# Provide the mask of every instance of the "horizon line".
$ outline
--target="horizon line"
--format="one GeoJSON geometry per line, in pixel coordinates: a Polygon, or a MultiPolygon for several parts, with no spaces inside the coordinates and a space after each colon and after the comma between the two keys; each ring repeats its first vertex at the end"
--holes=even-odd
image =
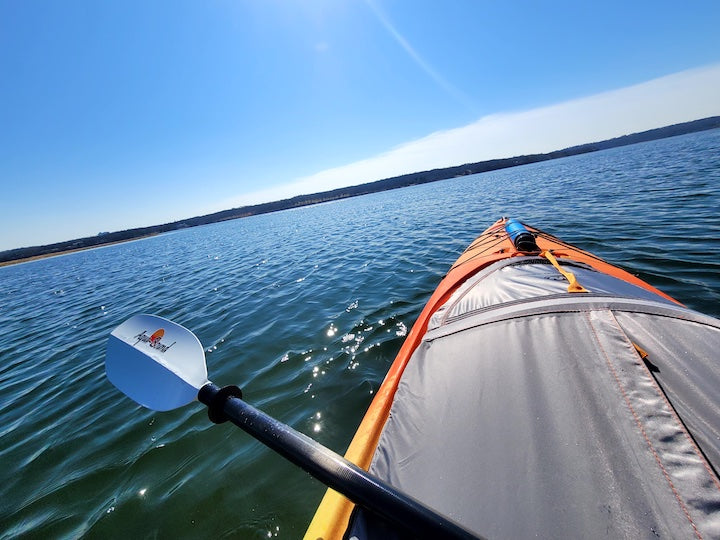
{"type": "MultiPolygon", "coordinates": [[[[300,194],[276,200],[243,205],[205,214],[182,218],[178,220],[146,226],[99,233],[95,235],[69,239],[63,241],[31,246],[24,246],[0,251],[0,256],[16,251],[51,248],[73,243],[126,233],[149,231],[124,239],[117,239],[86,246],[73,246],[54,252],[48,252],[38,255],[42,257],[65,254],[69,252],[95,248],[178,230],[182,228],[188,228],[286,210],[370,194],[374,192],[387,191],[411,186],[403,185],[350,195],[325,201],[309,202],[295,206],[231,217],[220,218],[219,214],[249,210],[262,206],[279,204],[305,198],[317,197],[347,190],[394,180],[416,175],[490,163],[500,161],[510,161],[525,158],[540,158],[579,149],[585,150],[564,156],[560,155],[546,159],[551,160],[646,142],[717,129],[720,129],[720,125],[705,127],[699,129],[616,145],[605,148],[593,149],[588,147],[609,143],[623,139],[637,137],[681,126],[689,127],[693,123],[720,121],[720,115],[711,116],[668,125],[601,140],[583,143],[540,153],[521,154],[507,157],[499,157],[473,162],[468,162],[450,166],[421,170],[322,191],[300,194]],[[188,221],[214,217],[219,216],[217,220],[187,226],[188,221]],[[179,226],[165,231],[152,232],[148,230],[177,225],[179,226]]],[[[0,261],[0,265],[28,262],[37,256],[30,256],[0,261]]],[[[499,168],[510,168],[543,161],[540,159],[506,166],[499,168]]],[[[456,176],[452,176],[422,182],[428,183],[451,179],[456,176]]],[[[470,174],[481,174],[495,169],[470,174]]]]}

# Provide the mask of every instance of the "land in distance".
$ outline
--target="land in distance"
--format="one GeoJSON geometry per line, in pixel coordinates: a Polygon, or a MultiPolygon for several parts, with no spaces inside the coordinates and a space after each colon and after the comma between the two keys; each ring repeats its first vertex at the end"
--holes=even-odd
{"type": "Polygon", "coordinates": [[[720,116],[716,116],[627,135],[598,142],[579,145],[548,153],[525,155],[515,157],[489,160],[457,166],[413,173],[347,187],[265,203],[240,207],[154,226],[104,233],[94,236],[39,246],[17,248],[0,252],[0,266],[28,261],[40,258],[132,240],[180,229],[310,205],[452,178],[592,152],[696,132],[720,128],[720,116]]]}

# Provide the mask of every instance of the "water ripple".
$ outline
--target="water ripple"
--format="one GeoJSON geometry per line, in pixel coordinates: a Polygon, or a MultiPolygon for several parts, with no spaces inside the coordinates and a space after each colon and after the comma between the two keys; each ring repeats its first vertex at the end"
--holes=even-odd
{"type": "Polygon", "coordinates": [[[301,536],[325,488],[231,426],[211,426],[199,404],[164,414],[143,410],[119,394],[104,378],[104,349],[109,331],[136,312],[156,313],[193,329],[203,343],[211,376],[216,383],[242,385],[248,401],[342,453],[412,324],[440,279],[467,243],[502,214],[519,217],[619,264],[694,308],[720,317],[720,219],[720,130],[392,191],[311,207],[217,224],[0,269],[0,498],[0,536],[73,537],[192,537],[295,538],[301,536]]]}

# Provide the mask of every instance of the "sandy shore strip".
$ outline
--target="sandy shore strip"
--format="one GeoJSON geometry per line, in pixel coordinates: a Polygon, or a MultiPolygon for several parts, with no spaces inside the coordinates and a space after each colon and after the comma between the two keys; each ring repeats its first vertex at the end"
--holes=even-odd
{"type": "Polygon", "coordinates": [[[77,252],[102,248],[113,245],[130,242],[156,236],[164,233],[153,233],[141,236],[124,240],[120,240],[96,245],[71,249],[50,253],[23,258],[0,262],[0,267],[14,265],[59,256],[70,254],[77,252]]]}

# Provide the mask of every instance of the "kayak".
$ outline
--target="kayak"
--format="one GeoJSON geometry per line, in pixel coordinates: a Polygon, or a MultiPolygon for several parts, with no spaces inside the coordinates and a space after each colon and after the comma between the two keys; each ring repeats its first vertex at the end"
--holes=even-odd
{"type": "MultiPolygon", "coordinates": [[[[720,538],[720,320],[692,310],[637,277],[547,233],[505,217],[488,228],[461,255],[435,290],[407,337],[361,423],[345,455],[346,459],[474,533],[492,538],[575,537],[720,538]]],[[[382,519],[329,488],[306,532],[305,539],[390,538],[403,536],[382,519]]]]}

